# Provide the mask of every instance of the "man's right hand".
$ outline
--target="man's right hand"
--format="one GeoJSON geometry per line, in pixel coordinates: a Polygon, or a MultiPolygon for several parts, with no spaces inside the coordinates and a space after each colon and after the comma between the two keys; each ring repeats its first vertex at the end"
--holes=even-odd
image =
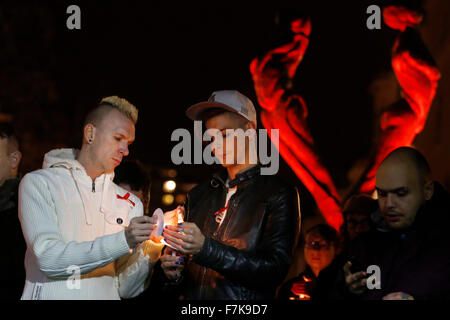
{"type": "Polygon", "coordinates": [[[125,230],[125,234],[128,245],[131,249],[135,247],[142,242],[148,240],[151,233],[155,227],[156,219],[152,217],[144,216],[140,216],[138,217],[134,217],[130,222],[129,226],[125,230]]]}
{"type": "Polygon", "coordinates": [[[353,264],[349,261],[347,261],[343,268],[344,272],[346,285],[348,289],[352,294],[359,295],[365,292],[367,288],[367,273],[363,271],[358,272],[354,273],[351,272],[350,268],[353,264]]]}

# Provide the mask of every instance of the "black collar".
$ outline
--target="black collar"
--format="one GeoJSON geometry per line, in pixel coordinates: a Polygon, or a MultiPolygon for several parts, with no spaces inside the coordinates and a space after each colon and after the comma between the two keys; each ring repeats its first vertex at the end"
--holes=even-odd
{"type": "Polygon", "coordinates": [[[227,177],[227,173],[226,169],[225,169],[218,173],[213,175],[213,179],[211,181],[211,186],[216,187],[218,187],[219,183],[220,182],[224,187],[228,188],[232,188],[243,182],[251,179],[256,176],[260,175],[261,164],[257,164],[257,165],[237,174],[236,175],[234,179],[228,182],[228,184],[225,182],[227,177]]]}

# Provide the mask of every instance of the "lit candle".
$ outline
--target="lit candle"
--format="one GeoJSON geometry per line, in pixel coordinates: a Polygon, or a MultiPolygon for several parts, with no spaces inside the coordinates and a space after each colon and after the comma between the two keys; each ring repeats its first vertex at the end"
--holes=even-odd
{"type": "Polygon", "coordinates": [[[163,249],[164,245],[164,244],[159,241],[157,242],[152,241],[154,240],[148,239],[150,240],[146,240],[143,244],[143,248],[142,248],[144,252],[149,258],[150,262],[155,262],[160,258],[162,249],[163,249]]]}
{"type": "Polygon", "coordinates": [[[164,213],[164,226],[168,225],[177,226],[178,223],[183,223],[184,209],[184,207],[180,206],[177,207],[177,208],[171,211],[164,213]]]}
{"type": "MultiPolygon", "coordinates": [[[[160,258],[162,249],[163,249],[164,245],[168,245],[164,240],[164,238],[161,234],[163,229],[166,225],[170,225],[177,226],[177,224],[183,222],[184,211],[184,207],[178,206],[175,210],[169,211],[163,214],[162,210],[160,208],[156,209],[152,216],[157,218],[156,228],[151,234],[149,240],[144,241],[142,247],[144,254],[149,256],[149,258],[152,262],[156,262],[160,258]]],[[[177,253],[172,252],[173,257],[177,253]]]]}
{"type": "Polygon", "coordinates": [[[164,215],[162,210],[159,208],[154,211],[153,215],[157,220],[156,224],[156,228],[154,229],[150,235],[149,240],[144,241],[141,247],[144,253],[144,254],[148,256],[151,262],[156,262],[160,258],[162,250],[165,244],[161,242],[163,238],[161,234],[162,234],[164,222],[164,215]]]}
{"type": "Polygon", "coordinates": [[[310,296],[307,294],[299,294],[299,300],[310,300],[310,296]]]}

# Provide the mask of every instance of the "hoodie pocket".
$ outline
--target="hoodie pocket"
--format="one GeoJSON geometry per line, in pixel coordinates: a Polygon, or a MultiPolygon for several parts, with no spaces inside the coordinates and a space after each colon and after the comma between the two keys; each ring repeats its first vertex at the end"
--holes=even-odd
{"type": "Polygon", "coordinates": [[[128,220],[128,211],[118,211],[106,210],[104,213],[107,227],[107,231],[111,232],[112,233],[118,232],[122,230],[127,226],[128,226],[129,221],[128,220]]]}

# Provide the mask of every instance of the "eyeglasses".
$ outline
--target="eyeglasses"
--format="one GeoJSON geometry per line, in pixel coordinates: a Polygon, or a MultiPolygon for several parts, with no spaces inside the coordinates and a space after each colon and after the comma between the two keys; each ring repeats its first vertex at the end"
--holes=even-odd
{"type": "Polygon", "coordinates": [[[305,245],[306,248],[314,250],[319,250],[323,249],[325,250],[329,248],[330,246],[331,245],[327,242],[312,241],[308,242],[305,245]]]}

